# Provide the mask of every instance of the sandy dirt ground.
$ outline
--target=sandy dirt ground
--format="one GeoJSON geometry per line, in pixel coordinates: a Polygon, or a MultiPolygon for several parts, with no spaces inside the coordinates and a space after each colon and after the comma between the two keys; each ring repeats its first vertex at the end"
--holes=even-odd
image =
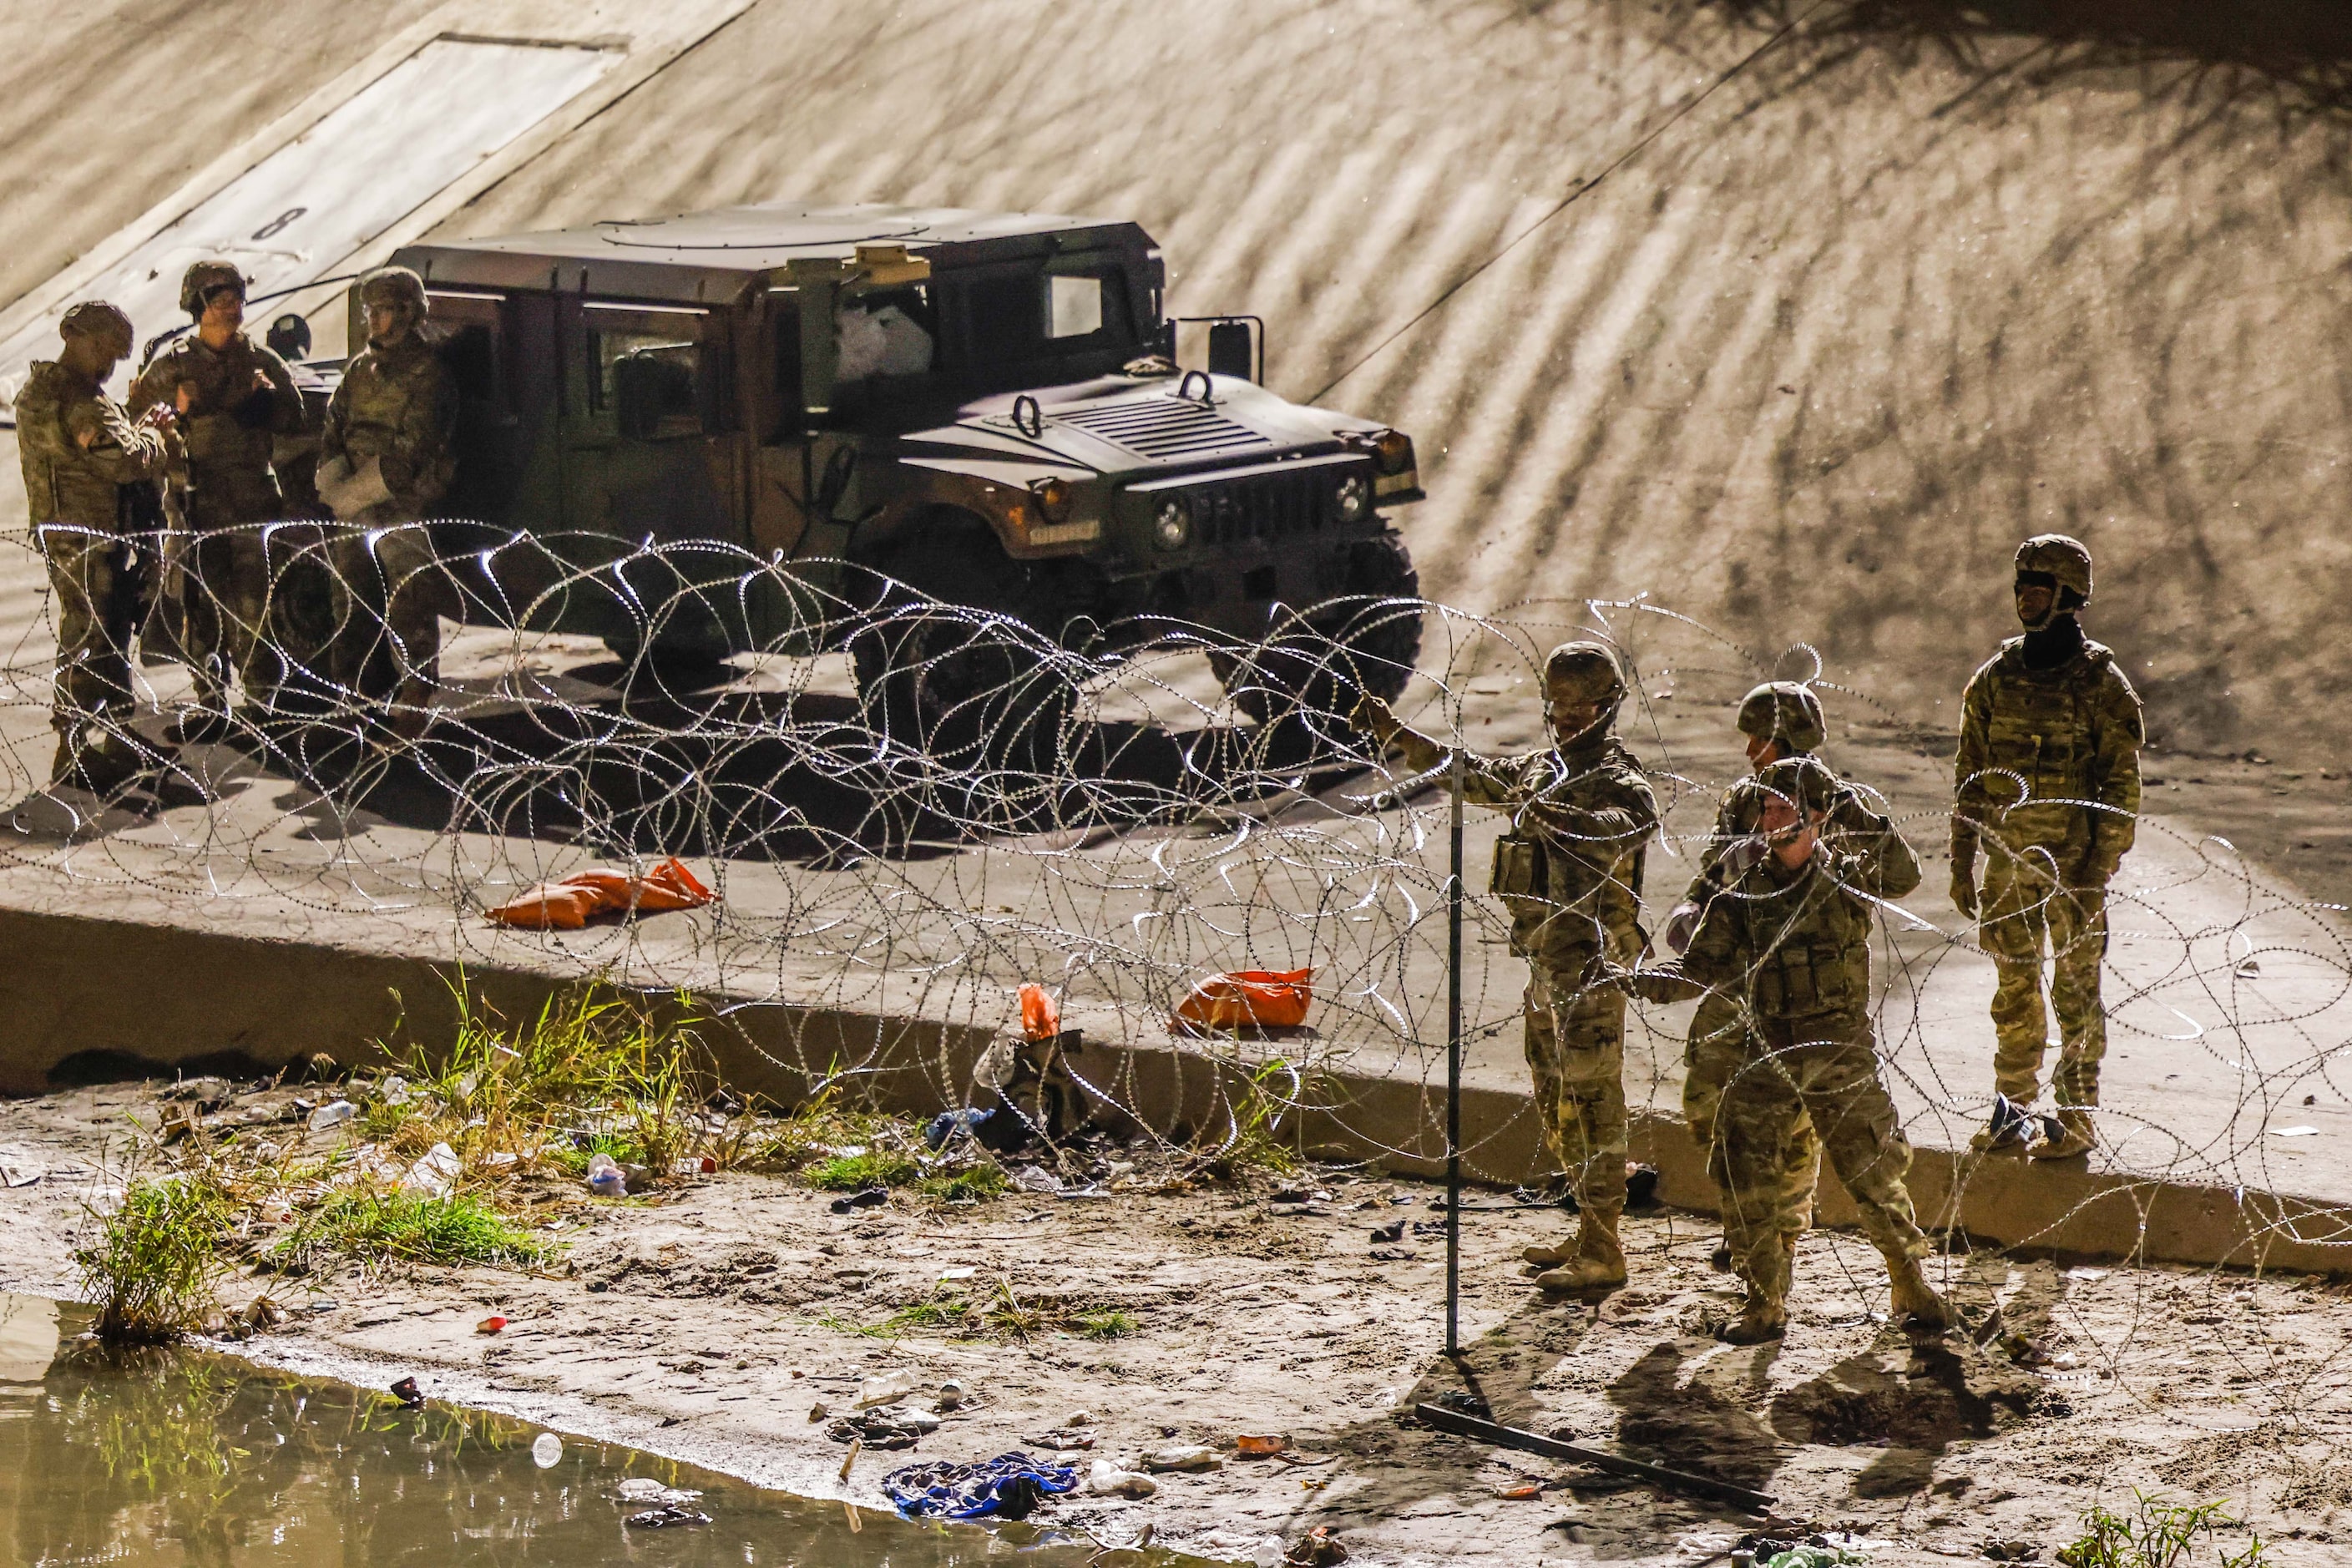
{"type": "MultiPolygon", "coordinates": [[[[1091,1460],[1197,1442],[1223,1453],[1221,1469],[1164,1476],[1154,1498],[1073,1500],[1055,1517],[1118,1545],[1152,1522],[1160,1543],[1233,1560],[1326,1523],[1366,1563],[1697,1563],[1758,1526],[1738,1512],[1434,1433],[1405,1417],[1414,1403],[1468,1389],[1508,1423],[1770,1491],[1789,1530],[1851,1531],[1884,1564],[1968,1560],[2022,1542],[2047,1561],[2094,1502],[2128,1508],[2135,1487],[2185,1500],[2230,1499],[2282,1563],[2336,1562],[2352,1525],[2352,1300],[2319,1282],[1974,1255],[1934,1263],[1974,1327],[1936,1341],[1890,1330],[1876,1259],[1854,1237],[1816,1232],[1801,1248],[1791,1332],[1783,1345],[1735,1350],[1705,1332],[1737,1295],[1708,1262],[1711,1226],[1663,1209],[1628,1221],[1633,1285],[1593,1306],[1548,1301],[1521,1279],[1517,1249],[1561,1232],[1557,1210],[1480,1209],[1465,1216],[1463,1368],[1443,1359],[1443,1249],[1428,1186],[1326,1167],[1284,1184],[1308,1201],[1277,1203],[1272,1178],[1077,1202],[1023,1194],[961,1209],[892,1205],[835,1215],[824,1195],[783,1180],[724,1174],[619,1205],[565,1199],[554,1231],[568,1257],[546,1278],[477,1268],[232,1282],[231,1300],[267,1288],[291,1310],[289,1326],[242,1346],[263,1362],[378,1386],[415,1374],[431,1396],[495,1408],[815,1495],[878,1504],[880,1476],[908,1458],[971,1459],[1051,1447],[1084,1411],[1091,1460]],[[812,1407],[846,1408],[866,1379],[902,1370],[919,1398],[951,1378],[971,1392],[911,1454],[862,1453],[850,1468],[812,1407]],[[959,1341],[877,1331],[896,1314],[956,1294],[1002,1291],[1034,1310],[1124,1312],[1136,1331],[1102,1341],[1057,1331],[959,1341]],[[1238,1458],[1241,1434],[1285,1433],[1315,1464],[1238,1458]],[[511,1321],[496,1337],[475,1331],[493,1309],[511,1321]],[[1402,1220],[1402,1238],[1383,1247],[1370,1233],[1402,1220]]],[[[0,1289],[68,1290],[70,1252],[129,1118],[153,1119],[154,1089],[128,1084],[0,1105],[0,1163],[10,1172],[0,1289]]],[[[237,1096],[222,1115],[282,1105],[284,1089],[237,1096]]]]}

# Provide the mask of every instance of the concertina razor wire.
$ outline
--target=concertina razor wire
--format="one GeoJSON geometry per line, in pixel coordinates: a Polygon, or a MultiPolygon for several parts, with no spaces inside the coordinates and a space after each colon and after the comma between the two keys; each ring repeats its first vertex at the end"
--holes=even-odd
{"type": "MultiPolygon", "coordinates": [[[[1542,656],[1555,642],[1593,637],[1616,648],[1630,687],[1619,725],[1656,790],[1664,826],[1649,849],[1644,924],[1655,931],[1697,864],[1732,770],[1730,706],[1761,679],[1805,679],[1827,696],[1834,764],[1932,861],[1949,827],[1949,739],[1832,679],[1810,646],[1766,656],[1649,600],[1528,602],[1486,616],[1421,599],[1356,598],[1275,613],[1255,644],[1170,618],[1045,634],[1021,620],[933,601],[863,568],[837,563],[838,588],[722,543],[509,536],[447,548],[465,524],[409,525],[412,562],[338,524],[280,523],[215,535],[131,538],[152,586],[126,702],[77,718],[161,762],[164,725],[190,704],[190,615],[208,612],[241,633],[236,716],[217,742],[183,747],[170,770],[213,799],[150,816],[48,782],[57,593],[17,630],[4,668],[14,871],[146,895],[166,910],[230,901],[294,934],[334,929],[363,943],[371,923],[432,937],[451,962],[708,996],[729,1016],[829,1020],[745,1037],[789,1080],[810,1087],[913,1069],[950,1106],[971,1098],[969,1059],[909,1058],[892,1020],[917,1019],[982,1038],[1018,1029],[1018,986],[1044,984],[1090,1048],[1066,1059],[1081,1100],[1154,1136],[1214,1143],[1237,1132],[1236,1082],[1292,1129],[1335,1131],[1353,1159],[1425,1169],[1443,1153],[1448,806],[1444,775],[1381,760],[1348,718],[1364,687],[1393,691],[1407,723],[1484,752],[1540,749],[1542,656]],[[674,855],[699,859],[718,900],[706,910],[546,932],[495,927],[483,913],[522,889],[600,862],[637,868],[674,855]],[[1313,1009],[1303,1028],[1171,1032],[1171,1011],[1204,978],[1237,970],[1312,971],[1313,1009]],[[1196,1123],[1129,1053],[1169,1049],[1225,1068],[1196,1123]],[[1419,1089],[1418,1125],[1351,1116],[1351,1085],[1384,1078],[1419,1089]],[[443,617],[444,647],[410,648],[385,607],[413,592],[443,617]],[[208,583],[234,572],[224,539],[248,552],[244,600],[208,583]],[[396,704],[430,687],[432,724],[413,736],[396,704]],[[669,653],[716,637],[757,649],[722,660],[669,653]],[[1910,784],[1879,796],[1872,771],[1906,757],[1910,784]]],[[[2317,1089],[2336,1097],[2352,966],[2336,907],[2302,900],[2249,868],[2227,844],[2149,819],[2109,899],[2108,1069],[2137,1043],[2182,1053],[2201,1075],[2204,1113],[2180,1126],[2113,1086],[2100,1112],[2105,1167],[2133,1190],[2181,1183],[2262,1194],[2294,1191],[2271,1126],[2317,1089]]],[[[1879,906],[1874,956],[1880,1065],[1914,1145],[1961,1150],[1992,1100],[1981,950],[1931,875],[1910,898],[1879,906]]],[[[1483,876],[1496,814],[1472,809],[1462,988],[1473,1086],[1525,1089],[1517,1037],[1527,971],[1483,876]]],[[[1627,1100],[1669,1111],[1688,1005],[1629,1008],[1627,1100]]],[[[2341,1210],[2312,1203],[2248,1210],[2250,1258],[2264,1237],[2345,1247],[2341,1210]]],[[[1531,1110],[1462,1151],[1472,1180],[1524,1183],[1531,1110]]],[[[38,539],[15,534],[9,575],[26,584],[43,573],[38,539]]]]}

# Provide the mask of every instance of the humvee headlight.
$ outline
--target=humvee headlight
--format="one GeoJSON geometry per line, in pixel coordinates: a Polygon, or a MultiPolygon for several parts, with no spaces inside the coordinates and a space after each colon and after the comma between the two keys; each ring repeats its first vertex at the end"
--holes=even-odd
{"type": "Polygon", "coordinates": [[[1334,500],[1339,517],[1344,521],[1352,522],[1360,521],[1369,510],[1370,502],[1370,487],[1361,473],[1350,473],[1339,480],[1335,488],[1334,500]]]}
{"type": "Polygon", "coordinates": [[[1029,490],[1045,520],[1049,523],[1062,521],[1066,515],[1070,500],[1070,487],[1059,477],[1049,477],[1030,483],[1029,490]]]}
{"type": "Polygon", "coordinates": [[[1168,551],[1181,549],[1189,541],[1192,526],[1189,510],[1181,498],[1171,497],[1160,503],[1154,516],[1152,527],[1154,542],[1159,548],[1168,551]]]}
{"type": "Polygon", "coordinates": [[[1373,447],[1376,467],[1381,475],[1393,475],[1405,472],[1414,468],[1414,449],[1411,438],[1400,431],[1384,430],[1376,437],[1373,447]]]}

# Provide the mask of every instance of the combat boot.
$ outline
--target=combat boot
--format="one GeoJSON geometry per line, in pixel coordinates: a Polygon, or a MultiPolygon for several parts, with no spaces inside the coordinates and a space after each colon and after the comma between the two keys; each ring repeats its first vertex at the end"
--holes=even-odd
{"type": "Polygon", "coordinates": [[[1896,1323],[1921,1331],[1940,1331],[1949,1327],[1951,1319],[1949,1306],[1927,1282],[1917,1259],[1906,1256],[1887,1258],[1892,1292],[1889,1313],[1896,1323]]]}
{"type": "Polygon", "coordinates": [[[1598,1215],[1588,1209],[1581,1214],[1574,1257],[1538,1275],[1536,1283],[1540,1289],[1552,1294],[1578,1294],[1612,1289],[1627,1282],[1627,1268],[1617,1232],[1617,1215],[1598,1215]]]}
{"type": "Polygon", "coordinates": [[[1716,1337],[1734,1345],[1755,1345],[1784,1338],[1787,1328],[1786,1300],[1792,1278],[1796,1237],[1784,1233],[1772,1237],[1753,1256],[1742,1261],[1741,1275],[1748,1289],[1741,1314],[1715,1327],[1716,1337]]]}
{"type": "Polygon", "coordinates": [[[2052,1118],[2044,1118],[2045,1136],[2028,1150],[2029,1157],[2037,1160],[2055,1160],[2071,1158],[2089,1152],[2096,1144],[2091,1110],[2081,1107],[2063,1107],[2052,1118]]]}

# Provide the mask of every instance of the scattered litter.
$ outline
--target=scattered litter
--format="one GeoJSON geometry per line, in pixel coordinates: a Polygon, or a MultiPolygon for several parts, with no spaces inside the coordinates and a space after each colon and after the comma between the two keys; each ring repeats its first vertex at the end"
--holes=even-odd
{"type": "Polygon", "coordinates": [[[1382,1245],[1400,1243],[1406,1232],[1407,1221],[1401,1220],[1392,1224],[1374,1229],[1370,1234],[1370,1242],[1382,1245]]]}
{"type": "Polygon", "coordinates": [[[1064,1183],[1039,1165],[1031,1164],[1015,1173],[1013,1178],[1015,1185],[1024,1190],[1044,1194],[1058,1194],[1064,1190],[1064,1183]]]}
{"type": "Polygon", "coordinates": [[[0,1182],[9,1188],[29,1187],[40,1182],[47,1172],[37,1166],[17,1164],[0,1166],[0,1182]]]}
{"type": "Polygon", "coordinates": [[[880,1206],[888,1201],[888,1193],[887,1188],[876,1187],[863,1190],[834,1200],[829,1205],[830,1211],[835,1214],[847,1214],[856,1209],[880,1206]]]}
{"type": "Polygon", "coordinates": [[[1515,1485],[1496,1488],[1495,1496],[1506,1500],[1539,1500],[1543,1494],[1541,1485],[1535,1483],[1523,1483],[1515,1485]]]}
{"type": "Polygon", "coordinates": [[[608,868],[594,868],[530,889],[506,904],[486,911],[488,920],[510,928],[541,930],[581,930],[591,918],[612,913],[652,913],[701,907],[711,903],[716,896],[679,860],[672,857],[641,878],[608,868]]]}
{"type": "Polygon", "coordinates": [[[1127,1470],[1108,1458],[1097,1458],[1091,1467],[1087,1484],[1087,1492],[1095,1495],[1118,1496],[1139,1500],[1155,1495],[1160,1485],[1149,1476],[1140,1472],[1127,1470]]]}
{"type": "Polygon", "coordinates": [[[599,1197],[616,1198],[626,1195],[627,1186],[625,1173],[609,1155],[600,1152],[591,1157],[585,1182],[593,1193],[599,1197]]]}
{"type": "Polygon", "coordinates": [[[2256,959],[2250,957],[2241,961],[2235,965],[2233,973],[2237,977],[2247,978],[2259,977],[2262,973],[2261,966],[2256,959]]]}
{"type": "Polygon", "coordinates": [[[1041,1463],[1016,1450],[981,1464],[930,1462],[908,1466],[884,1476],[881,1488],[901,1512],[911,1517],[969,1520],[991,1517],[1016,1521],[1027,1518],[1045,1499],[1068,1493],[1079,1485],[1076,1468],[1041,1463]]]}
{"type": "Polygon", "coordinates": [[[947,1268],[941,1271],[939,1278],[942,1282],[959,1281],[973,1278],[978,1270],[972,1266],[958,1266],[947,1268]]]}
{"type": "Polygon", "coordinates": [[[405,1376],[390,1385],[389,1392],[409,1408],[421,1408],[425,1403],[425,1397],[414,1376],[405,1376]]]}
{"type": "Polygon", "coordinates": [[[708,1175],[717,1172],[717,1162],[711,1155],[682,1157],[674,1161],[671,1167],[671,1174],[677,1176],[708,1175]]]}
{"type": "Polygon", "coordinates": [[[1290,1440],[1287,1435],[1239,1435],[1234,1439],[1237,1455],[1245,1458],[1260,1458],[1275,1456],[1289,1447],[1290,1440]]]}
{"type": "Polygon", "coordinates": [[[320,1298],[306,1303],[306,1310],[315,1313],[324,1313],[338,1310],[340,1304],[333,1300],[320,1298]]]}
{"type": "Polygon", "coordinates": [[[1064,1418],[1060,1426],[1066,1428],[1087,1428],[1093,1426],[1096,1421],[1089,1411],[1081,1408],[1071,1411],[1064,1418]]]}
{"type": "Polygon", "coordinates": [[[698,1510],[672,1506],[664,1506],[625,1517],[625,1522],[629,1528],[657,1529],[681,1526],[706,1525],[711,1522],[709,1515],[698,1510]]]}
{"type": "Polygon", "coordinates": [[[1281,1560],[1284,1568],[1332,1568],[1348,1561],[1350,1553],[1331,1533],[1329,1526],[1318,1525],[1291,1545],[1281,1560]]]}
{"type": "Polygon", "coordinates": [[[2306,1125],[2298,1125],[2285,1128],[2272,1129],[2273,1135],[2286,1138],[2305,1137],[2316,1135],[2319,1131],[2316,1127],[2306,1125]]]}
{"type": "Polygon", "coordinates": [[[542,1432],[534,1441],[531,1450],[532,1458],[537,1468],[543,1469],[553,1468],[562,1458],[562,1444],[559,1436],[551,1432],[542,1432]]]}
{"type": "Polygon", "coordinates": [[[808,1417],[809,1422],[813,1424],[824,1420],[832,1414],[830,1407],[821,1400],[812,1404],[808,1417]]]}
{"type": "Polygon", "coordinates": [[[1204,1472],[1223,1468],[1223,1459],[1213,1448],[1202,1445],[1177,1445],[1150,1451],[1143,1455],[1143,1467],[1148,1471],[1158,1473],[1173,1472],[1204,1472]]]}
{"type": "Polygon", "coordinates": [[[955,1410],[969,1399],[969,1390],[961,1381],[951,1379],[941,1383],[937,1394],[937,1406],[942,1410],[955,1410]]]}
{"type": "Polygon", "coordinates": [[[838,1472],[838,1479],[845,1484],[849,1480],[855,1462],[861,1454],[865,1445],[862,1438],[852,1440],[838,1472]]]}
{"type": "Polygon", "coordinates": [[[1097,1440],[1097,1435],[1093,1430],[1082,1427],[1066,1426],[1033,1434],[1024,1434],[1023,1440],[1062,1452],[1092,1449],[1097,1440]]]}
{"type": "Polygon", "coordinates": [[[2107,1268],[2087,1266],[2072,1267],[2066,1270],[2066,1277],[2071,1279],[2084,1281],[2094,1281],[2106,1278],[2113,1272],[2107,1268]]]}
{"type": "Polygon", "coordinates": [[[417,1191],[436,1199],[446,1197],[462,1172],[461,1161],[447,1142],[436,1142],[427,1153],[415,1161],[395,1184],[398,1189],[417,1191]]]}
{"type": "Polygon", "coordinates": [[[349,1121],[357,1114],[358,1108],[349,1100],[339,1099],[314,1110],[310,1115],[307,1125],[310,1131],[316,1132],[330,1130],[349,1121]]]}
{"type": "Polygon", "coordinates": [[[1311,983],[1314,972],[1312,967],[1283,972],[1255,970],[1230,972],[1200,981],[1174,1010],[1171,1026],[1180,1033],[1228,1030],[1243,1028],[1284,1029],[1302,1026],[1312,998],[1311,983]]]}
{"type": "Polygon", "coordinates": [[[992,1110],[961,1109],[944,1112],[931,1119],[925,1126],[923,1135],[926,1146],[935,1152],[941,1149],[951,1140],[960,1135],[971,1135],[995,1113],[992,1110]]]}
{"type": "Polygon", "coordinates": [[[655,1504],[673,1508],[681,1507],[698,1499],[702,1494],[697,1490],[672,1488],[652,1478],[632,1477],[619,1482],[615,1491],[618,1500],[634,1504],[655,1504]]]}
{"type": "Polygon", "coordinates": [[[915,1390],[916,1384],[915,1375],[909,1371],[900,1370],[866,1378],[860,1385],[855,1407],[864,1409],[898,1402],[915,1390]]]}
{"type": "Polygon", "coordinates": [[[475,1331],[478,1334],[489,1335],[500,1332],[509,1324],[509,1319],[503,1315],[492,1314],[478,1322],[475,1331]]]}
{"type": "Polygon", "coordinates": [[[1333,1454],[1310,1452],[1284,1447],[1271,1456],[1282,1464],[1302,1468],[1310,1468],[1330,1463],[1337,1457],[1333,1454]]]}
{"type": "Polygon", "coordinates": [[[833,1420],[825,1429],[829,1440],[887,1451],[911,1447],[923,1436],[937,1430],[941,1423],[937,1415],[915,1406],[887,1405],[873,1409],[857,1411],[833,1420]]]}
{"type": "Polygon", "coordinates": [[[2032,1563],[2041,1555],[2035,1543],[2021,1541],[2005,1541],[1994,1540],[1982,1542],[1979,1550],[1979,1555],[1986,1560],[1994,1562],[2032,1563]]]}

